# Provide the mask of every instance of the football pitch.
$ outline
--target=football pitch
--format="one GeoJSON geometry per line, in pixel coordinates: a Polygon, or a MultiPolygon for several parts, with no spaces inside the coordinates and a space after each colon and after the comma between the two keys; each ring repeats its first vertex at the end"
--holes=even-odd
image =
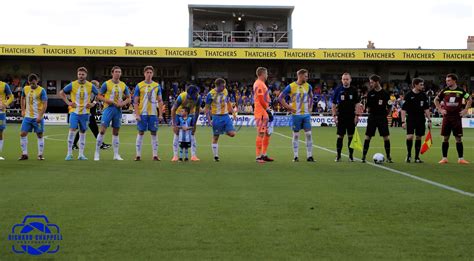
{"type": "MultiPolygon", "coordinates": [[[[86,152],[89,161],[64,161],[66,150],[67,126],[46,126],[45,161],[36,161],[36,136],[29,134],[30,161],[19,162],[19,125],[10,124],[5,132],[4,161],[0,161],[0,260],[16,259],[27,256],[13,253],[8,238],[13,226],[30,214],[46,215],[50,222],[60,226],[62,237],[59,253],[42,256],[62,259],[85,260],[133,260],[156,259],[172,260],[195,259],[237,260],[300,259],[413,259],[474,260],[474,165],[460,165],[456,163],[457,156],[454,139],[450,139],[449,164],[438,165],[441,155],[439,129],[433,129],[433,147],[423,156],[424,164],[405,163],[405,133],[401,128],[390,128],[393,164],[376,165],[372,163],[349,162],[346,156],[341,163],[335,163],[336,128],[327,127],[313,128],[313,135],[315,163],[306,162],[305,143],[300,143],[300,162],[292,163],[291,132],[289,127],[275,128],[270,143],[269,154],[276,162],[263,164],[255,163],[255,128],[241,128],[234,139],[222,135],[219,144],[220,162],[214,162],[211,147],[211,128],[198,126],[197,135],[199,162],[171,163],[172,154],[172,135],[169,127],[159,127],[159,162],[152,162],[149,133],[145,136],[141,162],[134,162],[136,130],[135,126],[123,126],[120,136],[120,154],[126,161],[112,161],[112,149],[101,152],[101,161],[93,162],[94,138],[88,130],[86,152]]],[[[465,159],[474,162],[474,129],[464,129],[465,159]]],[[[369,156],[377,152],[384,153],[382,138],[377,136],[372,140],[369,156]]],[[[112,130],[108,130],[105,142],[110,143],[112,130]]],[[[347,153],[347,137],[345,137],[343,153],[347,153]]],[[[362,153],[355,151],[355,157],[360,158],[362,153]]],[[[362,137],[364,128],[358,128],[362,137]]]]}

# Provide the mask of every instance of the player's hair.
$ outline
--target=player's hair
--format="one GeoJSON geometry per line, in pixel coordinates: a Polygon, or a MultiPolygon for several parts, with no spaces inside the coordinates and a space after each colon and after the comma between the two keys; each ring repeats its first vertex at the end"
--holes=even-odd
{"type": "Polygon", "coordinates": [[[345,75],[349,76],[350,77],[351,77],[350,73],[346,72],[344,72],[341,77],[345,75]]]}
{"type": "Polygon", "coordinates": [[[199,94],[200,90],[198,86],[194,85],[189,85],[187,88],[186,92],[191,95],[198,94],[199,94]]]}
{"type": "Polygon", "coordinates": [[[28,82],[30,82],[34,80],[39,81],[39,79],[38,75],[37,75],[33,73],[31,73],[28,77],[28,82]]]}
{"type": "Polygon", "coordinates": [[[458,76],[457,75],[453,73],[448,73],[450,74],[447,74],[446,78],[450,78],[455,81],[459,80],[458,79],[458,76]]]}
{"type": "Polygon", "coordinates": [[[77,70],[77,72],[83,71],[82,72],[88,73],[88,70],[84,67],[79,67],[77,70]]]}
{"type": "Polygon", "coordinates": [[[223,78],[217,78],[214,83],[214,84],[216,87],[219,86],[223,84],[224,84],[225,86],[226,82],[223,78]]]}
{"type": "Polygon", "coordinates": [[[116,70],[119,69],[120,70],[122,69],[118,66],[113,66],[111,70],[111,74],[112,73],[116,70]]]}
{"type": "Polygon", "coordinates": [[[369,79],[375,82],[380,82],[381,78],[379,75],[373,74],[369,76],[369,79]]]}
{"type": "Polygon", "coordinates": [[[420,78],[413,78],[412,83],[413,88],[415,85],[419,85],[419,84],[424,82],[424,79],[420,78]]]}
{"type": "Polygon", "coordinates": [[[308,71],[307,69],[301,69],[297,71],[297,75],[302,75],[309,72],[308,71]]]}
{"type": "Polygon", "coordinates": [[[154,67],[150,65],[146,66],[145,66],[143,70],[144,74],[147,70],[150,70],[154,72],[154,67]]]}
{"type": "Polygon", "coordinates": [[[267,68],[263,67],[258,67],[256,70],[256,75],[258,76],[263,75],[261,74],[267,71],[267,68]]]}

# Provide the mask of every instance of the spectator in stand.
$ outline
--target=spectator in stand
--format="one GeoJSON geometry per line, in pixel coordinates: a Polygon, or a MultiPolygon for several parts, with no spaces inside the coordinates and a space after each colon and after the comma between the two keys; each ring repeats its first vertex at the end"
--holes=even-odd
{"type": "Polygon", "coordinates": [[[320,107],[322,108],[322,112],[326,112],[327,105],[326,100],[325,94],[323,94],[318,102],[318,108],[320,107]]]}

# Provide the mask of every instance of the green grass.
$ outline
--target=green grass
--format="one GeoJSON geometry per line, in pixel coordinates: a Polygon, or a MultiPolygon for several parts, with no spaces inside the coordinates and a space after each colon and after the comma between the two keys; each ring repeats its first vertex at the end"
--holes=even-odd
{"type": "MultiPolygon", "coordinates": [[[[96,260],[191,259],[250,259],[254,260],[271,259],[452,259],[474,260],[474,198],[453,192],[366,164],[334,161],[335,154],[314,148],[316,163],[292,162],[291,140],[280,135],[273,135],[269,151],[275,162],[262,165],[254,163],[255,129],[242,128],[235,138],[221,137],[220,146],[221,163],[213,162],[210,146],[211,130],[207,128],[198,128],[198,154],[202,161],[197,163],[171,163],[171,130],[163,126],[159,132],[161,162],[152,162],[149,135],[144,139],[143,162],[134,162],[136,127],[123,127],[121,135],[121,156],[127,160],[122,162],[112,161],[112,150],[103,152],[101,162],[65,162],[67,128],[63,126],[47,126],[45,162],[36,161],[36,138],[30,134],[29,141],[31,159],[23,163],[16,160],[20,153],[18,132],[19,126],[10,124],[5,133],[5,147],[2,155],[8,159],[0,163],[0,260],[20,258],[12,252],[7,237],[13,225],[21,222],[26,214],[46,214],[51,222],[59,225],[63,236],[60,252],[49,256],[60,259],[96,260]]],[[[425,164],[404,164],[405,144],[403,130],[391,128],[394,163],[385,166],[469,192],[474,193],[473,166],[462,166],[454,163],[457,158],[453,139],[450,146],[449,164],[439,167],[440,151],[439,130],[434,130],[434,146],[424,157],[425,164]]],[[[335,128],[316,128],[312,130],[315,145],[335,149],[335,128]]],[[[465,158],[474,162],[474,130],[465,129],[465,158]]],[[[382,138],[374,137],[369,154],[383,151],[382,138]]],[[[93,158],[93,136],[88,132],[86,153],[89,159],[93,158]]],[[[289,128],[276,128],[276,132],[289,136],[291,132],[289,128]]],[[[305,157],[304,144],[300,145],[300,159],[305,157]]]]}

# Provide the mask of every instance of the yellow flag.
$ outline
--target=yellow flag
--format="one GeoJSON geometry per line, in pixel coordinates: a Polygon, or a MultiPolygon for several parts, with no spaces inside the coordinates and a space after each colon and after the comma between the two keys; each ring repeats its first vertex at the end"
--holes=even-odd
{"type": "Polygon", "coordinates": [[[351,142],[349,147],[353,149],[360,150],[358,151],[363,151],[363,149],[359,134],[357,128],[355,128],[355,130],[352,141],[351,142]]]}

